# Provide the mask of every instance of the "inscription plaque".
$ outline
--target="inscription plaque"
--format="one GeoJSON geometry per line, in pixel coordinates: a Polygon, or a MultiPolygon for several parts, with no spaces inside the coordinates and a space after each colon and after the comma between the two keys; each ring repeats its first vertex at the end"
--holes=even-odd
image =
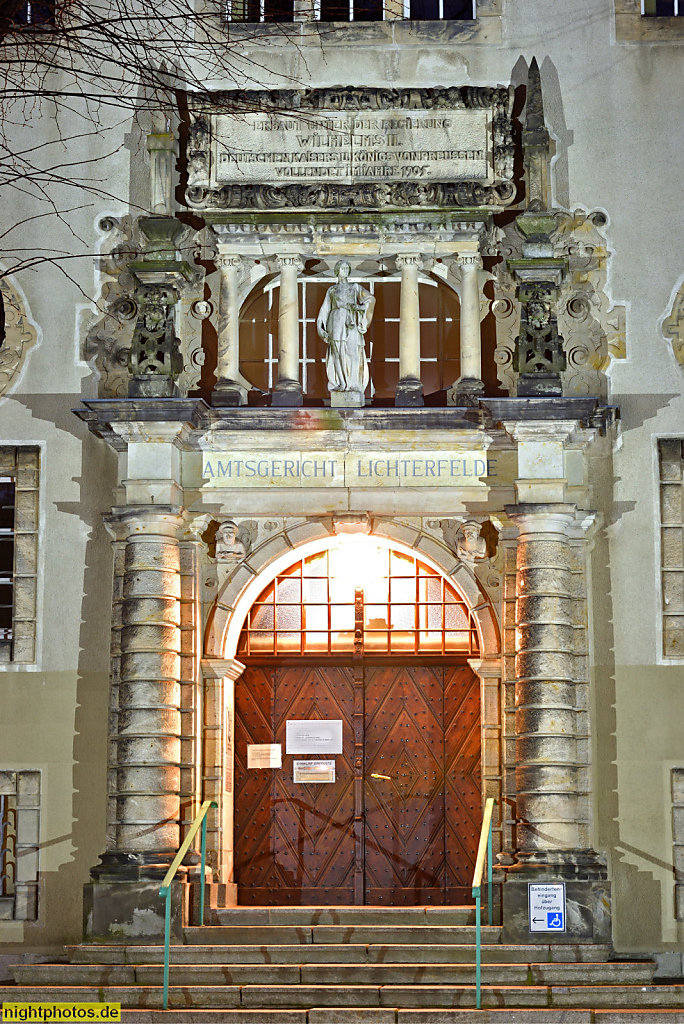
{"type": "Polygon", "coordinates": [[[376,182],[449,180],[492,182],[493,178],[491,140],[491,109],[416,110],[388,109],[364,112],[306,111],[296,114],[276,111],[217,116],[213,143],[214,184],[245,183],[284,184],[327,181],[342,184],[376,182]]]}

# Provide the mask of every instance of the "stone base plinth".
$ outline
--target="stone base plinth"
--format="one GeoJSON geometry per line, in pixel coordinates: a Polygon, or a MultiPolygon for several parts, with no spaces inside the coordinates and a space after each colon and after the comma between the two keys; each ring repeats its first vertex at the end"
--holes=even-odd
{"type": "MultiPolygon", "coordinates": [[[[118,944],[149,944],[164,942],[165,900],[158,896],[161,882],[131,881],[107,882],[88,882],[84,887],[84,941],[118,944]]],[[[171,886],[171,943],[183,943],[183,928],[189,924],[190,894],[191,886],[184,882],[173,882],[171,886]]]]}
{"type": "Polygon", "coordinates": [[[517,397],[562,397],[562,386],[559,374],[550,373],[548,374],[521,374],[518,379],[517,388],[517,397]]]}
{"type": "Polygon", "coordinates": [[[212,393],[211,400],[212,406],[218,408],[230,408],[243,406],[247,404],[247,390],[236,383],[235,384],[217,385],[212,393]]]}
{"type": "Polygon", "coordinates": [[[303,396],[301,391],[289,390],[277,390],[272,393],[272,407],[301,407],[303,404],[303,396]]]}
{"type": "Polygon", "coordinates": [[[365,397],[363,392],[354,390],[348,391],[330,391],[330,402],[331,408],[363,408],[365,405],[365,397]]]}
{"type": "Polygon", "coordinates": [[[546,874],[523,880],[509,876],[502,888],[503,910],[503,932],[502,939],[503,943],[546,944],[550,942],[564,944],[587,943],[603,944],[612,942],[611,911],[611,894],[610,883],[603,880],[599,881],[567,880],[546,874]],[[565,932],[532,932],[529,927],[528,882],[550,883],[566,881],[566,909],[567,919],[565,932]]]}
{"type": "Polygon", "coordinates": [[[460,380],[452,387],[447,390],[447,406],[470,407],[477,407],[481,398],[484,396],[484,385],[481,380],[473,378],[465,378],[460,380]]]}
{"type": "Polygon", "coordinates": [[[147,375],[137,375],[128,382],[128,398],[172,398],[179,397],[180,393],[174,381],[170,376],[162,374],[151,374],[147,375]]]}
{"type": "Polygon", "coordinates": [[[395,407],[422,407],[424,403],[422,384],[418,381],[400,381],[396,388],[395,397],[395,407]]]}
{"type": "Polygon", "coordinates": [[[204,922],[200,922],[200,882],[193,881],[190,886],[191,892],[191,925],[199,925],[203,923],[207,925],[220,923],[215,912],[221,908],[238,906],[238,888],[236,883],[206,883],[205,888],[205,895],[204,922]]]}

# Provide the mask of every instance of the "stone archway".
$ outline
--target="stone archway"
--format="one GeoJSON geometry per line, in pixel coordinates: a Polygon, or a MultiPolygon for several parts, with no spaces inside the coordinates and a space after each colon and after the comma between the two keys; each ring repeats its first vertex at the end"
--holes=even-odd
{"type": "Polygon", "coordinates": [[[204,798],[214,798],[220,806],[210,832],[209,844],[213,864],[237,899],[233,878],[233,798],[234,686],[245,666],[235,657],[239,636],[248,610],[264,587],[286,566],[336,544],[339,532],[362,532],[380,544],[419,557],[444,577],[462,596],[477,626],[480,654],[468,662],[480,680],[482,795],[501,799],[501,652],[497,614],[470,568],[454,557],[449,547],[417,523],[368,517],[364,515],[346,515],[297,521],[285,528],[273,531],[253,547],[248,556],[226,573],[212,610],[205,633],[203,755],[204,798]]]}

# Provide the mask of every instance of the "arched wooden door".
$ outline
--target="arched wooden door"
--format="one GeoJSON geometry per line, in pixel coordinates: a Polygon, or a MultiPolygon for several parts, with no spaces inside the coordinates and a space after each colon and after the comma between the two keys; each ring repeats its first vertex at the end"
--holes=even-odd
{"type": "Polygon", "coordinates": [[[348,590],[335,584],[325,552],[292,567],[265,590],[248,615],[238,656],[248,664],[236,685],[235,730],[235,870],[239,903],[269,905],[324,904],[451,904],[468,902],[481,816],[479,682],[463,656],[476,654],[477,636],[464,601],[446,580],[415,559],[386,552],[384,589],[370,586],[348,590]],[[286,753],[286,722],[306,719],[342,722],[343,750],[335,758],[335,782],[308,784],[294,782],[294,756],[286,753]],[[282,769],[247,768],[249,744],[282,743],[282,769]],[[323,628],[322,608],[326,604],[327,630],[323,628]],[[280,642],[291,649],[277,652],[280,642]]]}

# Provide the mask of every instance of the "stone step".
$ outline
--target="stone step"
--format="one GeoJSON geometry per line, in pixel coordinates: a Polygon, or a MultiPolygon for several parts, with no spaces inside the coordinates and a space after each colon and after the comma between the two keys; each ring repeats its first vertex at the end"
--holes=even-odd
{"type": "MultiPolygon", "coordinates": [[[[218,985],[425,985],[475,985],[475,963],[454,963],[296,964],[286,965],[225,963],[176,965],[170,966],[170,984],[175,986],[218,985]]],[[[655,967],[654,962],[614,963],[495,963],[482,965],[482,983],[492,985],[520,985],[651,984],[655,967]]],[[[67,985],[134,985],[155,986],[163,983],[163,966],[144,964],[134,966],[45,964],[17,966],[11,970],[16,982],[24,986],[67,985]]]]}
{"type": "MultiPolygon", "coordinates": [[[[325,944],[378,944],[382,945],[401,944],[462,944],[475,942],[475,927],[471,925],[432,926],[428,925],[409,926],[338,925],[290,926],[266,925],[226,926],[216,925],[183,929],[186,944],[230,944],[271,945],[320,943],[325,944]]],[[[482,943],[500,943],[502,929],[498,926],[481,926],[482,943]]]]}
{"type": "Polygon", "coordinates": [[[245,907],[239,906],[212,910],[213,923],[224,925],[288,925],[301,926],[328,925],[426,925],[455,926],[475,924],[475,907],[471,905],[465,906],[422,906],[404,907],[348,906],[245,907]]]}
{"type": "Polygon", "coordinates": [[[122,1009],[122,1021],[126,1024],[472,1024],[476,1018],[478,1024],[681,1024],[682,1018],[680,1010],[587,1010],[556,1010],[547,1008],[520,1010],[500,1008],[482,1009],[474,1019],[472,1010],[465,1009],[429,1010],[405,1010],[393,1008],[315,1008],[305,1010],[247,1010],[243,1009],[223,1010],[204,1009],[163,1011],[142,1009],[122,1009]]]}
{"type": "MultiPolygon", "coordinates": [[[[379,1007],[402,1011],[414,1008],[429,1015],[421,1017],[425,1024],[438,1024],[440,1018],[434,1009],[473,1008],[475,1004],[475,986],[386,985],[308,985],[286,986],[278,985],[210,986],[174,986],[169,989],[170,1008],[299,1009],[334,1007],[364,1008],[379,1007]]],[[[684,1011],[684,985],[668,985],[502,986],[483,985],[482,990],[482,1006],[486,1008],[621,1009],[676,1009],[681,1015],[684,1011]]],[[[118,1002],[125,1007],[160,1008],[162,1003],[162,986],[113,986],[109,987],[29,986],[19,985],[11,988],[12,1002],[118,1002]]]]}
{"type": "MultiPolygon", "coordinates": [[[[473,944],[385,945],[308,943],[304,951],[301,945],[175,945],[170,947],[170,962],[177,964],[260,964],[319,963],[471,963],[476,955],[473,944]]],[[[610,946],[585,944],[571,945],[535,944],[521,945],[497,943],[482,946],[482,962],[487,963],[560,963],[607,962],[611,953],[610,946]]],[[[104,946],[97,943],[66,947],[70,962],[76,964],[156,964],[164,962],[162,945],[144,946],[104,946]]]]}

